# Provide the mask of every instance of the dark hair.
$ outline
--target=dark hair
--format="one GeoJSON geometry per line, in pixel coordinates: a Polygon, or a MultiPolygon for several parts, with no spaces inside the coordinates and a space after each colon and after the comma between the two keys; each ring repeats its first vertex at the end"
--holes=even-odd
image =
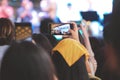
{"type": "MultiPolygon", "coordinates": [[[[111,18],[111,19],[108,25],[106,25],[103,31],[104,40],[108,43],[112,44],[113,47],[118,51],[120,48],[120,37],[119,39],[120,35],[120,32],[119,34],[120,30],[120,9],[119,11],[120,6],[120,2],[119,0],[119,4],[116,5],[112,13],[111,18]]],[[[120,51],[119,50],[119,52],[120,52],[120,51]]]]}
{"type": "Polygon", "coordinates": [[[14,25],[13,24],[9,19],[5,18],[0,18],[0,45],[10,44],[12,40],[13,42],[14,38],[14,33],[15,35],[14,29],[14,25]]]}
{"type": "Polygon", "coordinates": [[[53,47],[58,43],[58,42],[53,35],[50,34],[49,31],[50,30],[49,23],[53,23],[54,21],[50,18],[45,18],[41,20],[40,31],[40,32],[48,38],[53,47]]]}
{"type": "Polygon", "coordinates": [[[50,54],[49,55],[52,55],[49,53],[51,53],[53,47],[52,46],[52,45],[46,36],[42,34],[34,34],[33,33],[32,38],[35,42],[37,46],[39,46],[44,47],[42,48],[46,50],[44,51],[46,51],[50,54]]]}
{"type": "Polygon", "coordinates": [[[111,17],[111,19],[108,25],[106,26],[105,27],[103,33],[104,39],[106,44],[108,44],[106,48],[107,48],[107,50],[109,53],[106,58],[108,58],[108,63],[107,63],[105,64],[109,64],[109,66],[107,65],[106,65],[103,73],[104,73],[103,75],[105,79],[103,80],[114,80],[112,79],[116,80],[120,80],[120,72],[119,74],[120,70],[119,72],[120,64],[120,0],[114,7],[111,17]],[[117,67],[115,67],[109,68],[110,64],[111,65],[113,66],[113,65],[117,67]],[[113,63],[114,63],[116,64],[109,63],[109,62],[113,61],[113,63]],[[110,52],[109,49],[109,48],[111,48],[110,52]]]}
{"type": "Polygon", "coordinates": [[[52,19],[48,18],[45,18],[41,20],[40,28],[40,32],[44,34],[49,34],[49,23],[53,23],[54,21],[52,19]]]}
{"type": "Polygon", "coordinates": [[[120,72],[119,74],[120,70],[119,72],[120,64],[120,37],[119,39],[120,35],[120,32],[119,34],[120,30],[120,25],[119,27],[120,23],[119,25],[120,21],[118,24],[119,24],[117,27],[117,24],[113,24],[112,22],[112,24],[110,23],[109,25],[105,26],[103,35],[104,35],[105,44],[109,44],[107,45],[110,46],[114,51],[114,52],[110,50],[111,51],[109,51],[109,47],[106,47],[105,50],[107,48],[107,52],[108,52],[110,52],[106,54],[105,57],[107,59],[105,64],[111,64],[108,66],[109,65],[104,65],[103,70],[102,69],[103,73],[103,74],[104,75],[100,76],[104,78],[101,80],[120,80],[120,72]],[[114,64],[110,63],[112,60],[115,64],[116,66],[117,64],[117,68],[112,69],[108,67],[111,65],[112,65],[114,64]],[[111,56],[111,61],[110,61],[109,57],[111,56]],[[112,57],[111,55],[112,53],[112,57]],[[109,63],[108,61],[109,60],[109,63]],[[114,62],[115,61],[117,62],[114,62]]]}
{"type": "Polygon", "coordinates": [[[30,42],[25,41],[20,43],[15,43],[11,45],[5,53],[5,54],[2,61],[1,70],[1,80],[54,80],[54,75],[55,75],[54,71],[54,67],[53,66],[50,58],[43,49],[39,47],[39,48],[32,43],[30,42]]]}

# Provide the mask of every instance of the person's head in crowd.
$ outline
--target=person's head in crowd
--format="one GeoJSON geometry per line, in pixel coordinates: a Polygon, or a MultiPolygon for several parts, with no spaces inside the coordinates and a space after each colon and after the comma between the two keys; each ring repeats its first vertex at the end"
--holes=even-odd
{"type": "Polygon", "coordinates": [[[10,46],[5,53],[5,54],[2,61],[1,72],[1,80],[55,80],[56,76],[55,75],[54,67],[50,58],[47,54],[43,49],[39,47],[39,48],[34,44],[31,42],[24,41],[20,43],[15,43],[10,46]]]}
{"type": "Polygon", "coordinates": [[[5,18],[0,18],[0,45],[7,45],[11,43],[15,38],[14,25],[9,19],[5,18]]]}
{"type": "Polygon", "coordinates": [[[53,46],[55,46],[57,42],[57,40],[53,37],[54,36],[49,33],[50,29],[49,25],[50,23],[54,23],[55,22],[51,19],[49,18],[45,18],[41,20],[40,29],[40,33],[41,33],[46,36],[47,36],[47,37],[53,46]]]}
{"type": "Polygon", "coordinates": [[[86,70],[86,64],[88,59],[89,53],[88,55],[87,49],[83,48],[85,47],[77,41],[73,39],[69,38],[66,38],[62,40],[53,48],[52,52],[53,51],[52,57],[57,73],[57,77],[58,75],[59,80],[89,80],[88,75],[89,70],[88,69],[88,67],[88,65],[86,70]],[[87,69],[88,71],[87,73],[87,69]]]}
{"type": "Polygon", "coordinates": [[[54,19],[56,16],[57,5],[55,0],[41,0],[40,3],[40,7],[41,11],[45,12],[46,14],[47,12],[48,17],[54,20],[54,19]]]}
{"type": "Polygon", "coordinates": [[[42,34],[33,34],[32,37],[34,43],[39,47],[40,46],[44,48],[42,49],[45,49],[49,54],[50,55],[51,55],[52,47],[52,45],[46,36],[42,34]]]}
{"type": "MultiPolygon", "coordinates": [[[[113,75],[108,77],[112,77],[115,78],[114,80],[118,80],[120,79],[120,8],[119,10],[120,6],[120,0],[119,3],[118,2],[116,6],[115,4],[115,8],[113,10],[112,14],[111,19],[108,25],[106,26],[105,27],[103,32],[104,32],[103,34],[105,42],[105,47],[107,54],[106,52],[107,63],[106,61],[107,67],[108,71],[109,70],[108,74],[109,73],[113,75]]],[[[108,80],[112,80],[114,79],[112,79],[112,78],[108,80]]]]}
{"type": "Polygon", "coordinates": [[[33,8],[33,4],[32,1],[28,0],[22,0],[21,5],[23,7],[27,10],[31,10],[33,8]]]}
{"type": "Polygon", "coordinates": [[[8,0],[0,0],[0,5],[3,6],[8,6],[8,0]]]}
{"type": "Polygon", "coordinates": [[[23,6],[23,7],[31,0],[21,0],[21,6],[23,6]]]}
{"type": "Polygon", "coordinates": [[[13,21],[14,21],[14,17],[16,16],[14,14],[14,10],[13,6],[9,5],[9,1],[11,0],[0,0],[0,18],[8,18],[13,21]]]}
{"type": "Polygon", "coordinates": [[[49,18],[45,18],[41,20],[40,28],[40,32],[44,34],[49,34],[49,24],[55,22],[51,19],[49,18]]]}
{"type": "Polygon", "coordinates": [[[48,0],[40,0],[40,7],[41,11],[46,11],[46,12],[50,9],[48,7],[50,6],[48,5],[48,3],[49,5],[48,0]]]}
{"type": "Polygon", "coordinates": [[[67,3],[67,6],[70,10],[72,7],[72,3],[67,3]]]}
{"type": "Polygon", "coordinates": [[[79,79],[86,80],[90,79],[88,77],[88,72],[90,72],[90,70],[88,66],[87,65],[87,70],[86,68],[86,64],[88,60],[88,55],[89,55],[87,51],[87,49],[85,49],[85,48],[79,41],[78,32],[77,25],[75,23],[71,23],[73,24],[73,29],[70,29],[70,31],[71,35],[69,35],[66,37],[65,37],[59,42],[58,43],[53,49],[52,51],[53,51],[52,57],[54,64],[55,65],[58,77],[61,80],[65,80],[67,79],[72,80],[77,79],[75,80],[79,79]],[[74,68],[77,67],[78,67],[79,65],[79,69],[74,68]],[[78,74],[75,74],[76,73],[78,74]]]}

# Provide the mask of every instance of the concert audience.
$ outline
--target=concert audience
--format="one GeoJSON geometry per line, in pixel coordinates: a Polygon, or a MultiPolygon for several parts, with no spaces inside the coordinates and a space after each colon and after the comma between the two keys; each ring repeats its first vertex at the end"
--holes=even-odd
{"type": "MultiPolygon", "coordinates": [[[[105,25],[104,32],[105,48],[106,52],[104,57],[104,52],[102,52],[104,49],[103,45],[101,48],[101,42],[99,45],[99,42],[95,42],[95,46],[90,44],[90,42],[94,44],[93,40],[89,41],[89,35],[86,31],[86,27],[81,25],[81,30],[82,28],[83,33],[82,35],[78,34],[78,29],[75,27],[75,29],[69,31],[73,34],[66,38],[64,38],[59,42],[54,36],[50,34],[49,30],[50,28],[48,23],[61,22],[57,16],[56,15],[57,6],[55,2],[51,0],[44,0],[40,1],[40,6],[41,10],[39,14],[40,20],[39,22],[38,18],[38,14],[33,7],[33,4],[31,0],[22,0],[21,5],[21,6],[17,11],[17,22],[31,22],[33,27],[33,31],[35,26],[39,26],[40,30],[39,29],[40,34],[32,34],[33,42],[38,46],[36,47],[40,47],[40,51],[42,49],[46,51],[41,53],[48,53],[50,56],[52,53],[52,58],[55,65],[55,70],[56,68],[57,72],[58,79],[62,80],[71,79],[76,79],[89,80],[89,78],[94,78],[92,77],[99,79],[100,76],[100,78],[104,80],[118,80],[120,79],[119,66],[119,30],[118,25],[120,25],[119,22],[119,12],[118,8],[120,4],[120,2],[113,11],[112,16],[110,23],[106,27],[105,25]],[[76,61],[69,65],[69,60],[66,59],[66,57],[72,59],[76,59],[75,55],[73,54],[79,54],[75,51],[77,47],[79,48],[78,52],[81,48],[81,44],[83,49],[84,46],[83,52],[80,52],[79,57],[76,61]],[[70,69],[65,68],[67,67],[71,67],[71,71],[69,71],[70,69]],[[61,71],[63,70],[67,70],[68,71],[63,72],[61,71]],[[95,77],[96,72],[97,70],[97,77],[95,77]],[[74,44],[74,47],[70,47],[70,46],[74,44]],[[73,69],[77,67],[79,67],[79,69],[73,69]],[[52,50],[53,46],[55,48],[52,50]],[[78,38],[78,36],[80,37],[82,38],[78,38]],[[96,47],[96,43],[98,43],[97,45],[96,47]],[[66,45],[67,47],[63,46],[66,45]],[[79,70],[82,69],[83,71],[79,70]],[[68,42],[71,41],[71,43],[68,42]],[[68,51],[68,52],[65,51],[69,50],[68,51]],[[53,53],[50,52],[53,51],[53,53]],[[70,53],[69,54],[69,55],[66,54],[70,53]],[[97,58],[97,59],[94,58],[98,57],[97,58]],[[60,66],[63,65],[63,67],[60,66]],[[68,39],[71,38],[73,39],[68,39]],[[106,60],[108,61],[103,61],[106,60]],[[86,63],[87,60],[87,65],[86,63]]],[[[0,7],[0,54],[0,68],[1,66],[1,61],[5,52],[7,48],[9,48],[6,53],[5,56],[9,53],[10,50],[11,52],[11,48],[18,47],[22,47],[24,42],[19,44],[20,43],[14,43],[17,45],[12,45],[9,49],[10,44],[14,41],[15,37],[14,26],[12,22],[10,20],[14,21],[14,11],[13,7],[8,5],[8,0],[1,0],[0,7]]],[[[0,77],[4,80],[8,79],[12,79],[13,80],[18,78],[16,77],[13,78],[12,74],[14,74],[20,78],[19,74],[11,73],[13,72],[9,73],[8,78],[4,78],[8,75],[5,76],[4,69],[9,69],[10,71],[11,65],[10,68],[6,67],[6,63],[5,61],[6,57],[4,57],[3,61],[3,65],[6,68],[2,67],[3,71],[2,77],[0,77]]],[[[53,77],[56,77],[53,69],[47,72],[51,71],[51,74],[53,74],[50,79],[51,80],[52,79],[53,80],[53,77]]],[[[73,6],[69,3],[67,5],[69,10],[73,6]]],[[[37,79],[44,79],[44,77],[40,77],[37,79]]],[[[7,64],[11,64],[12,61],[9,62],[7,64]]],[[[47,75],[46,80],[47,80],[48,77],[51,77],[47,75]]],[[[33,71],[31,71],[31,74],[34,74],[33,71]]],[[[35,76],[30,76],[34,79],[35,76]]],[[[13,59],[17,59],[15,58],[11,55],[13,59]]],[[[17,71],[21,71],[22,73],[22,69],[21,69],[17,71]]],[[[23,66],[22,64],[18,64],[18,65],[23,66]]],[[[30,62],[28,63],[32,64],[34,63],[30,62]]],[[[32,66],[31,70],[34,70],[32,66]]],[[[16,66],[19,68],[21,67],[16,66]]],[[[48,67],[44,67],[47,68],[48,70],[48,67]]],[[[73,26],[77,25],[73,23],[75,25],[73,26]]],[[[25,44],[27,44],[26,41],[25,44]]],[[[33,54],[32,51],[31,54],[33,54]]],[[[28,66],[27,63],[26,66],[28,66]]],[[[13,51],[14,53],[14,48],[13,51]]],[[[20,55],[23,56],[25,55],[20,55]]],[[[51,66],[51,61],[50,64],[51,66]]],[[[25,74],[26,76],[26,71],[25,74]]],[[[22,74],[21,72],[20,75],[22,74]]],[[[28,77],[30,80],[29,76],[28,77]]]]}

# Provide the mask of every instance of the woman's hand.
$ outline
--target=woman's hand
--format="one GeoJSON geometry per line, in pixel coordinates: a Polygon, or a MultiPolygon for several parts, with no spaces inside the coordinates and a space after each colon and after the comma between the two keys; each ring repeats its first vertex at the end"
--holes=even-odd
{"type": "Polygon", "coordinates": [[[71,38],[76,40],[79,41],[79,38],[77,25],[75,22],[71,22],[72,26],[73,24],[73,29],[71,29],[69,30],[71,34],[70,38],[71,36],[71,38]]]}

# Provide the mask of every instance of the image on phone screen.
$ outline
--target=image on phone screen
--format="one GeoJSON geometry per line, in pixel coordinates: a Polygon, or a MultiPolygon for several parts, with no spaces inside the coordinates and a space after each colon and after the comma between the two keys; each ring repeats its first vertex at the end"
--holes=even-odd
{"type": "Polygon", "coordinates": [[[65,23],[61,24],[51,24],[51,34],[54,35],[70,35],[69,29],[70,31],[71,27],[71,24],[69,23],[65,23]]]}
{"type": "Polygon", "coordinates": [[[33,39],[31,39],[32,33],[32,27],[31,23],[15,23],[15,37],[16,41],[27,40],[29,41],[33,39]]]}

